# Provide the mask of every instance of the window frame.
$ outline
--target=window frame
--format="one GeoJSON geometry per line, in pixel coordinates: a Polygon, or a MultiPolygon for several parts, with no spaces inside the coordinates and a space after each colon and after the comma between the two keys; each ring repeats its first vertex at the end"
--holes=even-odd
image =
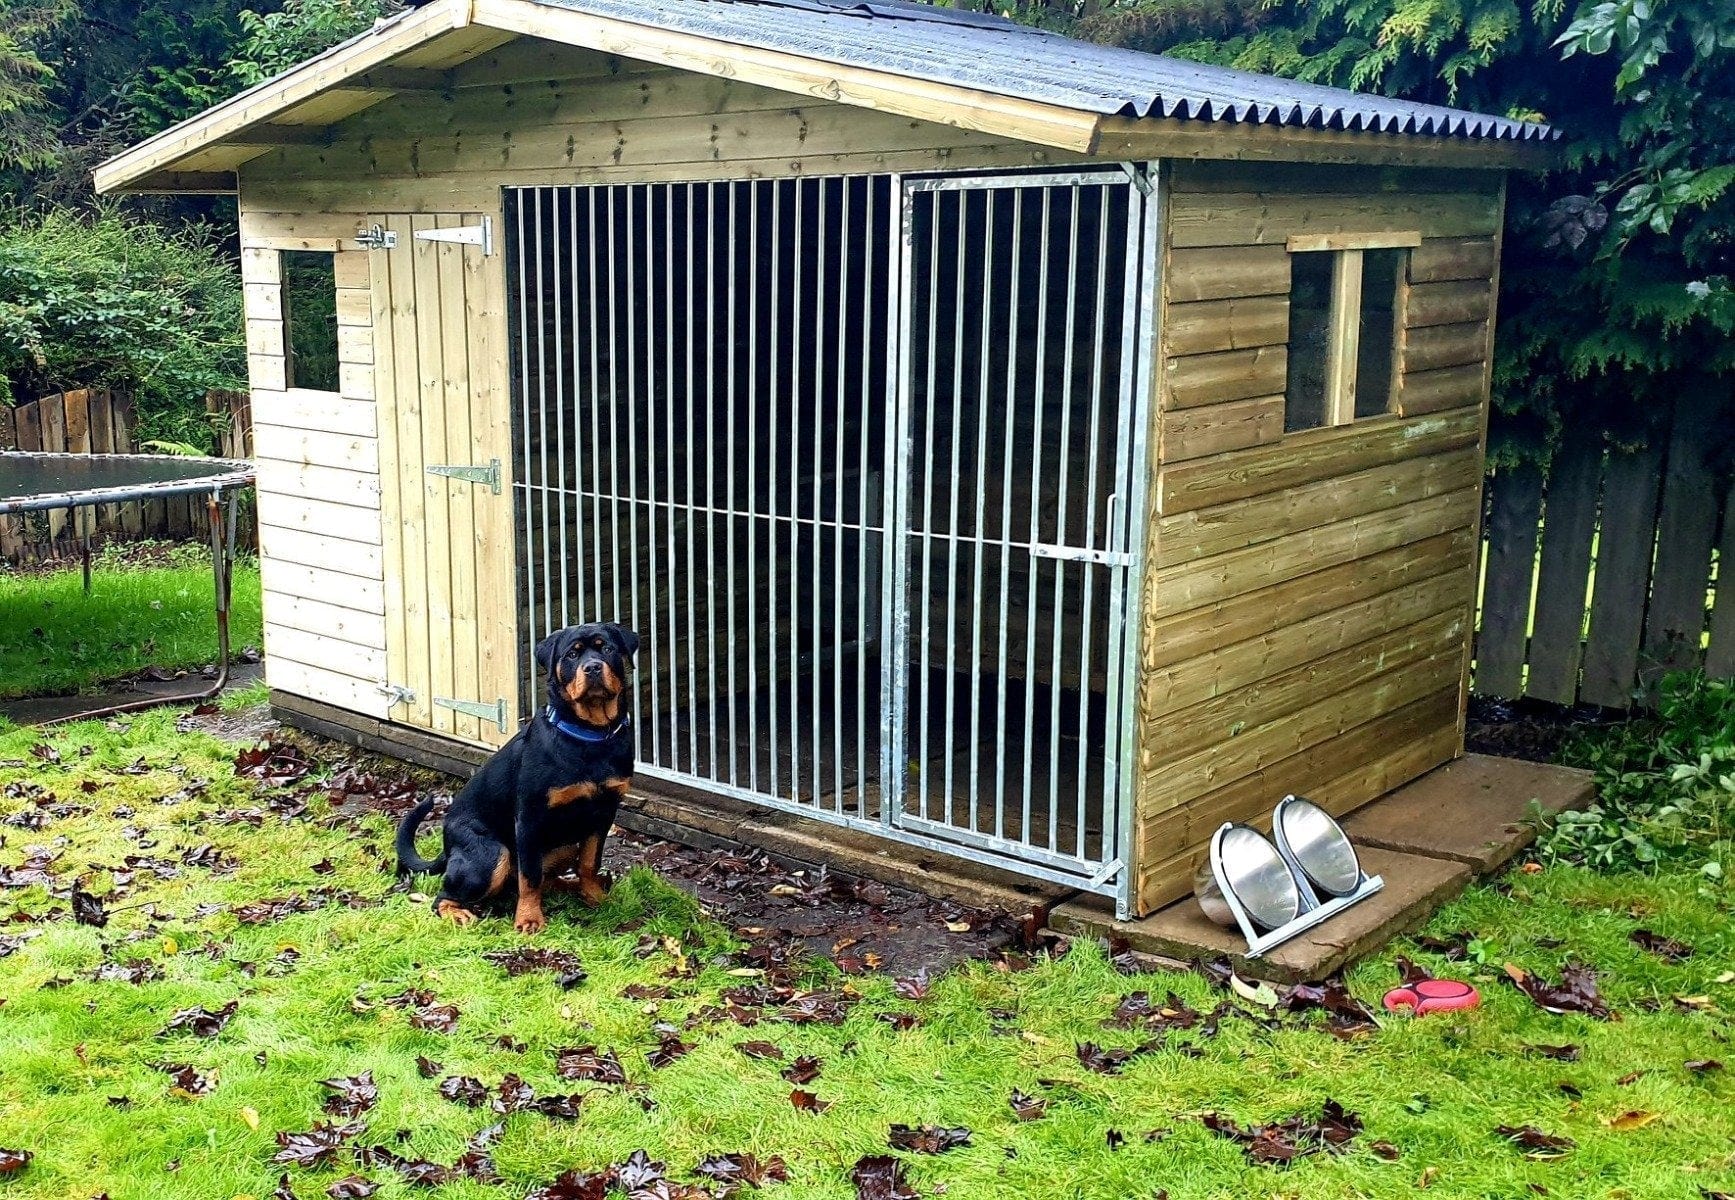
{"type": "MultiPolygon", "coordinates": [[[[1356,396],[1365,252],[1372,250],[1413,250],[1421,245],[1420,231],[1388,231],[1364,233],[1346,232],[1290,235],[1285,242],[1289,255],[1328,253],[1333,255],[1325,371],[1324,419],[1321,425],[1288,432],[1287,437],[1373,420],[1393,413],[1390,401],[1385,413],[1356,417],[1356,396]]],[[[1408,271],[1407,259],[1397,273],[1397,294],[1393,301],[1393,336],[1400,344],[1406,318],[1404,301],[1408,271]]],[[[1398,393],[1397,375],[1401,369],[1401,346],[1394,346],[1389,396],[1394,403],[1398,393]]]]}

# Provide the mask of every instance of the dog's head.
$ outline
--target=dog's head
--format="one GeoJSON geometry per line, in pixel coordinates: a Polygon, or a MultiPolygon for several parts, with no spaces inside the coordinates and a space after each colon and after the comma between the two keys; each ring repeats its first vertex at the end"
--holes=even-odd
{"type": "Polygon", "coordinates": [[[536,645],[534,656],[547,674],[550,702],[557,708],[590,725],[607,726],[619,721],[625,704],[626,678],[639,645],[639,636],[617,623],[588,623],[555,631],[536,645]]]}

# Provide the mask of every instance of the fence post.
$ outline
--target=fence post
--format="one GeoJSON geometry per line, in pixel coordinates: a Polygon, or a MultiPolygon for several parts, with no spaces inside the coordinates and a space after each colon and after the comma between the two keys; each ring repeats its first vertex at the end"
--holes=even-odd
{"type": "Polygon", "coordinates": [[[1601,431],[1581,424],[1573,427],[1553,461],[1548,477],[1533,627],[1529,650],[1525,695],[1558,704],[1571,705],[1578,699],[1591,553],[1596,532],[1599,489],[1603,468],[1604,447],[1601,431]]]}
{"type": "Polygon", "coordinates": [[[1610,452],[1605,476],[1603,509],[1580,696],[1588,703],[1623,709],[1632,705],[1636,682],[1639,649],[1656,535],[1656,517],[1663,455],[1658,447],[1648,446],[1634,453],[1610,452]]]}

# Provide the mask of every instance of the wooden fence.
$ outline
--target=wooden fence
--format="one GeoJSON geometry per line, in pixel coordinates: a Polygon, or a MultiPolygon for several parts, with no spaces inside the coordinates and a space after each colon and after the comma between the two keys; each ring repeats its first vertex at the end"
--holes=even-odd
{"type": "Polygon", "coordinates": [[[1680,402],[1666,437],[1636,452],[1606,446],[1597,430],[1570,431],[1546,478],[1534,465],[1494,471],[1490,477],[1484,580],[1474,682],[1478,694],[1623,708],[1632,706],[1666,671],[1702,667],[1714,677],[1735,676],[1735,488],[1729,467],[1732,426],[1729,401],[1708,393],[1680,402]]]}
{"type": "MultiPolygon", "coordinates": [[[[198,497],[173,497],[165,499],[96,506],[75,519],[61,511],[0,517],[0,561],[31,562],[66,556],[77,550],[81,521],[92,521],[91,531],[97,540],[116,540],[205,538],[207,527],[203,503],[198,497]]],[[[86,454],[143,452],[138,444],[136,415],[130,395],[98,389],[78,389],[52,395],[12,408],[0,406],[0,449],[86,454]]],[[[248,392],[212,391],[206,397],[206,410],[212,417],[221,457],[250,458],[252,422],[248,392]]],[[[242,545],[252,545],[251,519],[237,537],[242,545]]]]}

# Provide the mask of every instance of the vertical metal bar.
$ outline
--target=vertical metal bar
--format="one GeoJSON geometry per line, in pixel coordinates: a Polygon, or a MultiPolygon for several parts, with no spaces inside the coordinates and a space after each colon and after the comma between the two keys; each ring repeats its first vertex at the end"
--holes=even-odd
{"type": "MultiPolygon", "coordinates": [[[[1085,482],[1085,548],[1097,548],[1097,506],[1103,399],[1104,358],[1107,334],[1109,277],[1108,272],[1108,249],[1112,236],[1110,190],[1105,188],[1102,197],[1095,284],[1095,336],[1092,357],[1092,384],[1088,423],[1088,450],[1085,482]]],[[[1087,677],[1090,669],[1095,621],[1094,611],[1096,567],[1087,565],[1084,571],[1081,604],[1081,662],[1087,677]]],[[[1077,805],[1085,812],[1090,788],[1091,765],[1096,756],[1091,752],[1088,734],[1089,712],[1086,708],[1078,753],[1077,805]]],[[[1102,856],[1106,861],[1111,855],[1105,845],[1102,856]]],[[[1107,670],[1115,669],[1110,661],[1107,670]]]]}
{"type": "Polygon", "coordinates": [[[517,271],[515,281],[519,313],[519,355],[518,400],[520,421],[521,463],[518,485],[524,498],[523,513],[524,543],[522,574],[527,615],[526,635],[521,638],[521,652],[524,656],[521,678],[534,681],[534,666],[529,657],[529,647],[536,642],[534,543],[530,518],[531,504],[530,480],[531,456],[529,385],[530,374],[529,359],[532,337],[529,326],[527,275],[524,191],[515,188],[510,194],[517,230],[517,271]]]}
{"type": "MultiPolygon", "coordinates": [[[[865,818],[868,789],[867,703],[868,619],[868,589],[869,495],[868,414],[870,410],[871,356],[874,327],[872,253],[863,255],[863,278],[861,286],[861,393],[858,417],[858,507],[856,635],[857,640],[856,697],[857,813],[865,818]]],[[[868,231],[867,246],[871,251],[876,231],[874,204],[875,179],[863,179],[863,228],[868,231]]],[[[876,637],[882,674],[887,670],[885,655],[888,649],[883,638],[876,637]]],[[[887,405],[882,419],[890,424],[892,410],[887,405]]],[[[844,230],[853,228],[846,216],[843,223],[844,230]]],[[[887,224],[888,242],[896,243],[887,224]]],[[[881,709],[882,723],[890,710],[881,709]]],[[[887,574],[881,562],[881,575],[887,574]]]]}
{"type": "MultiPolygon", "coordinates": [[[[760,269],[759,244],[760,221],[759,216],[761,184],[753,183],[749,185],[749,307],[748,330],[749,338],[747,390],[748,424],[746,445],[748,458],[747,528],[748,548],[746,561],[749,565],[748,596],[749,773],[751,790],[759,792],[758,681],[758,639],[757,590],[764,571],[757,553],[757,483],[758,439],[757,435],[758,357],[760,269]]],[[[773,567],[773,587],[768,591],[775,592],[773,567]]],[[[775,762],[775,748],[771,760],[775,762]]]]}
{"type": "MultiPolygon", "coordinates": [[[[589,457],[579,452],[582,445],[582,375],[580,363],[583,341],[580,312],[581,271],[579,221],[579,189],[566,188],[561,190],[568,204],[568,256],[569,366],[562,369],[572,382],[570,412],[563,406],[563,428],[568,419],[571,424],[571,455],[563,454],[563,464],[569,456],[573,459],[570,499],[563,499],[562,520],[565,524],[567,503],[571,503],[574,550],[571,557],[563,567],[563,579],[572,584],[573,601],[581,616],[585,608],[584,581],[585,548],[583,464],[589,457]]],[[[563,623],[571,624],[575,616],[568,611],[563,623]]]]}
{"type": "MultiPolygon", "coordinates": [[[[976,498],[973,528],[973,568],[970,671],[970,766],[968,799],[972,829],[976,828],[981,799],[981,705],[984,560],[988,544],[985,526],[987,488],[988,430],[990,409],[989,392],[989,365],[991,356],[992,292],[994,285],[994,204],[997,189],[984,189],[983,200],[982,277],[979,292],[981,302],[978,379],[975,406],[977,432],[976,445],[976,498]]],[[[990,832],[1001,837],[1001,816],[997,806],[990,832]]]]}
{"type": "Polygon", "coordinates": [[[792,181],[794,201],[790,338],[791,356],[788,396],[791,425],[789,444],[789,601],[790,625],[786,657],[788,670],[791,800],[799,804],[801,771],[800,641],[798,594],[801,533],[800,508],[801,431],[802,392],[801,351],[803,332],[803,298],[802,291],[804,256],[802,245],[806,180],[798,178],[792,181]]]}
{"type": "Polygon", "coordinates": [[[547,349],[548,327],[545,311],[547,290],[545,281],[544,214],[543,198],[547,189],[539,188],[535,192],[537,325],[538,422],[539,426],[537,487],[539,499],[542,556],[540,566],[543,595],[544,626],[532,626],[539,638],[552,630],[553,612],[551,545],[549,522],[549,467],[547,349]]]}
{"type": "MultiPolygon", "coordinates": [[[[739,787],[737,761],[739,744],[737,712],[740,704],[737,680],[737,646],[741,644],[736,629],[737,594],[735,581],[736,529],[735,497],[739,486],[735,455],[738,348],[737,341],[738,284],[743,264],[752,260],[738,252],[738,195],[742,185],[732,182],[725,185],[729,192],[728,235],[726,242],[728,302],[728,366],[725,480],[727,503],[725,592],[728,599],[728,654],[727,669],[729,696],[729,783],[739,787]]],[[[753,451],[749,448],[748,459],[751,465],[753,451]]],[[[752,577],[748,574],[750,592],[752,577]]]]}
{"type": "MultiPolygon", "coordinates": [[[[1013,456],[1019,404],[1018,383],[1018,348],[1022,337],[1020,290],[1024,268],[1022,251],[1024,190],[1014,187],[1008,264],[1010,272],[1007,336],[1007,382],[1005,398],[1005,424],[1002,464],[1002,504],[1000,538],[1000,611],[998,644],[995,776],[996,827],[1002,827],[1005,793],[1006,733],[1009,689],[1008,678],[1010,601],[1010,566],[1012,554],[1011,509],[1013,456]]],[[[1028,794],[1021,805],[1020,841],[1029,842],[1031,835],[1031,814],[1028,794]]]]}
{"type": "MultiPolygon", "coordinates": [[[[829,332],[826,327],[826,286],[827,248],[826,230],[828,181],[822,178],[812,183],[816,193],[815,276],[815,352],[813,368],[813,452],[810,460],[814,470],[812,493],[813,517],[811,540],[813,555],[811,613],[813,660],[811,729],[813,752],[813,791],[815,804],[819,804],[823,781],[822,698],[822,637],[821,614],[822,588],[822,489],[824,477],[824,417],[827,411],[824,388],[825,374],[825,347],[829,332]]],[[[834,411],[834,422],[841,429],[841,414],[834,411]]]]}
{"type": "Polygon", "coordinates": [[[908,483],[910,477],[909,412],[911,407],[912,337],[911,288],[913,252],[913,205],[900,175],[892,175],[888,195],[888,228],[895,216],[900,236],[889,240],[887,322],[899,335],[887,339],[884,465],[881,504],[880,702],[884,734],[880,745],[879,818],[882,827],[890,827],[902,812],[908,783],[906,734],[908,697],[908,483]]]}
{"type": "Polygon", "coordinates": [[[920,532],[923,560],[919,633],[921,648],[921,713],[917,746],[918,764],[919,812],[924,820],[928,819],[929,791],[928,766],[929,726],[932,690],[929,667],[931,635],[930,612],[932,557],[932,511],[934,472],[934,426],[937,367],[939,230],[942,192],[928,193],[930,210],[929,299],[926,350],[928,383],[923,402],[923,421],[925,438],[924,481],[922,492],[923,515],[920,532]]]}
{"type": "Polygon", "coordinates": [[[768,721],[771,747],[770,768],[772,794],[780,794],[781,756],[779,709],[780,701],[777,619],[781,587],[777,578],[780,555],[778,516],[778,493],[779,362],[781,355],[779,338],[782,332],[781,313],[780,241],[782,229],[782,183],[772,182],[769,325],[770,335],[768,372],[770,383],[767,393],[772,406],[769,416],[768,493],[768,534],[772,583],[767,592],[770,690],[771,704],[768,721]]]}
{"type": "Polygon", "coordinates": [[[588,210],[590,359],[590,441],[584,460],[589,464],[591,480],[591,519],[590,528],[592,591],[591,619],[603,619],[604,607],[603,591],[601,498],[603,489],[600,457],[601,443],[599,424],[600,394],[599,343],[598,258],[597,187],[585,188],[588,210]]]}
{"type": "MultiPolygon", "coordinates": [[[[1040,515],[1042,504],[1043,429],[1045,413],[1048,327],[1049,277],[1048,253],[1051,233],[1052,189],[1043,188],[1039,243],[1036,357],[1034,371],[1032,455],[1030,504],[1029,543],[1033,547],[1040,539],[1040,515]]],[[[1033,745],[1034,736],[1032,692],[1036,652],[1036,601],[1038,585],[1038,563],[1027,546],[1025,556],[1027,581],[1023,740],[1023,791],[1027,806],[1032,800],[1033,745]]],[[[1056,848],[1057,807],[1051,792],[1049,810],[1048,840],[1050,851],[1056,848]]]]}
{"type": "MultiPolygon", "coordinates": [[[[1068,237],[1060,432],[1054,543],[1067,543],[1068,497],[1076,309],[1079,285],[1078,262],[1082,189],[1075,183],[1070,190],[1070,229],[1068,237]]],[[[1056,560],[1051,607],[1054,633],[1050,667],[1050,735],[1047,761],[1051,804],[1058,810],[1060,786],[1060,731],[1063,652],[1066,624],[1062,619],[1066,570],[1064,560],[1056,560]]],[[[1085,857],[1086,813],[1082,805],[1077,807],[1075,837],[1077,858],[1085,857]]],[[[1089,695],[1088,664],[1080,664],[1081,715],[1088,717],[1089,695]]]]}
{"type": "Polygon", "coordinates": [[[675,493],[678,476],[674,433],[677,371],[676,358],[677,338],[675,320],[675,184],[664,184],[662,188],[664,200],[664,327],[666,374],[664,382],[664,453],[660,470],[667,473],[666,487],[667,497],[664,527],[666,554],[661,574],[667,598],[669,674],[668,690],[669,726],[669,766],[680,770],[679,649],[677,598],[677,579],[679,575],[675,522],[678,511],[675,493]]]}
{"type": "MultiPolygon", "coordinates": [[[[627,318],[626,324],[628,504],[629,562],[632,628],[645,630],[646,652],[651,663],[650,680],[652,698],[649,708],[652,715],[652,758],[656,760],[655,695],[656,683],[654,627],[641,622],[638,537],[640,524],[638,503],[637,426],[638,389],[637,380],[637,298],[641,293],[637,283],[637,222],[634,211],[635,194],[643,194],[639,185],[626,185],[622,188],[626,201],[625,241],[627,318]]],[[[642,757],[644,752],[643,724],[635,720],[632,725],[637,753],[642,757]]]]}
{"type": "MultiPolygon", "coordinates": [[[[1112,827],[1105,813],[1104,838],[1111,827],[1117,832],[1112,853],[1124,860],[1116,902],[1119,920],[1131,917],[1137,883],[1129,866],[1136,835],[1134,712],[1127,680],[1136,678],[1142,618],[1146,509],[1150,471],[1148,433],[1160,320],[1159,193],[1155,188],[1157,167],[1152,163],[1146,176],[1153,187],[1148,197],[1129,189],[1129,229],[1140,229],[1140,257],[1128,259],[1137,262],[1138,303],[1126,306],[1138,313],[1138,363],[1128,398],[1130,430],[1128,502],[1122,537],[1131,555],[1131,565],[1122,569],[1130,579],[1122,620],[1127,631],[1118,661],[1111,659],[1110,670],[1118,670],[1118,705],[1107,713],[1111,721],[1119,718],[1120,736],[1113,778],[1107,783],[1115,804],[1112,827]]],[[[1104,858],[1109,858],[1112,849],[1105,845],[1104,858]]]]}
{"type": "Polygon", "coordinates": [[[705,383],[705,437],[699,440],[694,429],[689,428],[689,441],[704,445],[706,458],[706,563],[707,691],[709,715],[709,776],[713,779],[721,778],[718,753],[716,630],[716,539],[717,502],[715,486],[716,449],[716,378],[715,374],[716,312],[715,275],[716,182],[705,183],[705,286],[706,290],[705,383]]]}
{"type": "MultiPolygon", "coordinates": [[[[948,448],[949,502],[947,530],[947,584],[943,639],[946,648],[945,709],[942,737],[946,748],[944,767],[944,822],[953,824],[955,800],[954,768],[957,755],[951,734],[956,720],[957,645],[958,641],[957,578],[961,541],[959,535],[960,482],[963,469],[961,457],[964,363],[965,313],[969,213],[967,205],[972,193],[961,190],[955,194],[957,218],[952,353],[951,434],[948,448]]],[[[976,830],[976,816],[973,807],[968,814],[968,828],[976,830]]]]}
{"type": "MultiPolygon", "coordinates": [[[[617,186],[606,189],[608,224],[608,322],[610,354],[609,385],[610,534],[612,596],[614,619],[620,621],[622,616],[621,521],[620,511],[621,491],[619,452],[619,421],[621,410],[619,388],[623,363],[619,354],[621,327],[618,319],[619,273],[621,242],[616,220],[617,200],[624,190],[617,186]]],[[[636,600],[634,609],[625,622],[636,629],[636,600]]],[[[640,734],[635,725],[635,752],[640,745],[640,734]]]]}
{"type": "MultiPolygon", "coordinates": [[[[832,699],[833,711],[833,789],[835,810],[841,814],[844,809],[845,771],[844,706],[844,657],[846,640],[854,642],[858,666],[865,648],[865,632],[857,628],[854,639],[846,639],[844,622],[845,504],[844,488],[845,430],[848,414],[846,364],[848,356],[844,347],[849,311],[850,210],[850,179],[839,180],[839,241],[843,248],[839,258],[838,295],[841,301],[834,325],[837,347],[833,421],[836,431],[833,512],[834,548],[832,636],[834,648],[832,699]]],[[[871,245],[872,231],[870,226],[861,241],[871,245]]],[[[865,526],[865,518],[858,512],[857,524],[865,526]]],[[[859,597],[862,587],[859,578],[855,589],[859,597]]]]}
{"type": "MultiPolygon", "coordinates": [[[[554,346],[555,450],[557,465],[557,480],[552,497],[558,505],[557,513],[559,558],[558,562],[560,618],[559,626],[571,625],[567,575],[569,558],[566,515],[567,461],[565,406],[564,331],[564,291],[558,242],[561,189],[549,189],[551,226],[550,269],[553,303],[552,326],[554,346]]],[[[546,459],[548,448],[544,445],[544,483],[548,484],[546,459]]]]}

